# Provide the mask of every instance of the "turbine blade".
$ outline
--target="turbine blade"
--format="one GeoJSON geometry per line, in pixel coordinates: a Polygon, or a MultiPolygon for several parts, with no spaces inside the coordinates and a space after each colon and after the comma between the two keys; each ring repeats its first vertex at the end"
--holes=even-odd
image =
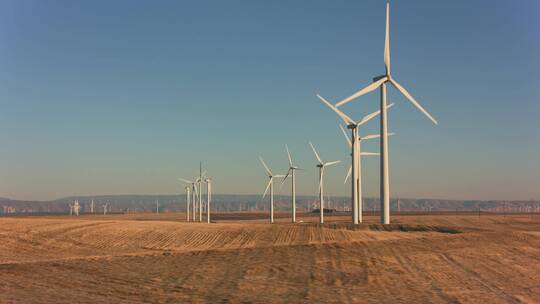
{"type": "Polygon", "coordinates": [[[345,183],[346,185],[347,181],[351,175],[352,173],[352,165],[351,165],[348,170],[346,177],[344,181],[344,185],[345,183]]]}
{"type": "Polygon", "coordinates": [[[345,123],[346,124],[354,124],[355,122],[355,121],[341,111],[335,106],[333,105],[324,98],[318,94],[317,93],[317,97],[322,101],[336,113],[338,114],[345,123]]]}
{"type": "Polygon", "coordinates": [[[292,157],[291,156],[287,145],[285,145],[288,157],[289,162],[289,166],[292,167],[293,165],[292,161],[292,157]]]}
{"type": "Polygon", "coordinates": [[[279,186],[278,191],[279,192],[281,192],[281,190],[284,184],[285,180],[285,178],[283,178],[283,179],[279,186]]]}
{"type": "Polygon", "coordinates": [[[194,183],[192,181],[185,179],[181,178],[177,178],[178,180],[188,184],[194,183]]]}
{"type": "Polygon", "coordinates": [[[426,116],[436,125],[438,125],[438,122],[421,106],[409,92],[396,81],[392,79],[390,79],[390,81],[394,87],[400,91],[412,104],[426,116]]]}
{"type": "Polygon", "coordinates": [[[262,196],[261,200],[263,200],[265,197],[269,189],[272,182],[272,179],[270,179],[262,196]]]}
{"type": "Polygon", "coordinates": [[[272,173],[262,158],[262,157],[259,156],[259,158],[264,167],[269,175],[270,176],[272,176],[272,173]]]}
{"type": "Polygon", "coordinates": [[[369,135],[366,136],[362,137],[361,136],[361,140],[366,140],[380,138],[380,134],[373,134],[369,135]]]}
{"type": "Polygon", "coordinates": [[[287,173],[283,179],[280,185],[280,190],[282,185],[283,186],[284,183],[289,175],[290,175],[291,170],[289,167],[289,171],[288,169],[287,173]]]}
{"type": "Polygon", "coordinates": [[[391,71],[390,64],[390,46],[389,25],[389,15],[390,13],[389,2],[387,2],[386,11],[386,29],[385,36],[384,57],[384,61],[387,75],[390,75],[390,69],[391,71]]]}
{"type": "Polygon", "coordinates": [[[329,166],[337,164],[341,162],[339,159],[338,161],[334,161],[325,163],[323,166],[329,166]]]}
{"type": "Polygon", "coordinates": [[[372,83],[364,88],[358,91],[352,95],[335,104],[336,107],[339,107],[357,98],[374,90],[379,87],[382,83],[386,82],[388,79],[387,77],[383,77],[377,81],[372,83]]]}
{"type": "MultiPolygon", "coordinates": [[[[366,135],[368,136],[361,137],[361,140],[366,140],[379,138],[382,136],[379,134],[372,134],[370,135],[366,135]]],[[[388,133],[388,136],[392,136],[396,134],[395,133],[388,133]]]]}
{"type": "Polygon", "coordinates": [[[320,164],[323,164],[323,162],[318,154],[316,150],[311,142],[309,142],[310,145],[316,157],[320,164]]]}
{"type": "Polygon", "coordinates": [[[363,156],[378,156],[381,154],[377,152],[361,152],[360,155],[363,156]]]}
{"type": "MultiPolygon", "coordinates": [[[[360,126],[368,122],[379,115],[380,115],[380,110],[379,110],[365,116],[358,122],[358,126],[360,126]]],[[[394,103],[388,104],[386,108],[388,109],[394,106],[394,103]]]]}
{"type": "Polygon", "coordinates": [[[352,144],[351,140],[347,134],[345,130],[342,126],[341,123],[339,126],[345,137],[350,148],[351,146],[352,148],[352,144]]]}

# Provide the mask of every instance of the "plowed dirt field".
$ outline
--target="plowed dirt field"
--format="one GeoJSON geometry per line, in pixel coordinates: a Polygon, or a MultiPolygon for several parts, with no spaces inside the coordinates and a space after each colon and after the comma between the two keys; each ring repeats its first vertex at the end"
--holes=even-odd
{"type": "Polygon", "coordinates": [[[304,223],[287,224],[286,214],[282,214],[277,224],[269,225],[261,214],[216,214],[214,223],[185,223],[183,213],[157,215],[143,214],[70,217],[66,216],[48,217],[0,218],[0,303],[322,303],[540,303],[540,215],[412,215],[394,216],[392,226],[378,226],[376,216],[367,216],[365,224],[355,227],[348,224],[349,215],[329,216],[325,225],[315,224],[316,217],[303,214],[304,223]]]}

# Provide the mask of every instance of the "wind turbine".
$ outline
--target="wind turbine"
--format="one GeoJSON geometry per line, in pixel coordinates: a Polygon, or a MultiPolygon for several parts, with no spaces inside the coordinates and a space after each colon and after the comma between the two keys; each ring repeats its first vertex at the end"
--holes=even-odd
{"type": "Polygon", "coordinates": [[[265,197],[269,189],[270,189],[270,222],[274,224],[274,214],[273,193],[273,179],[276,178],[285,177],[285,175],[274,175],[261,157],[259,155],[259,158],[267,173],[268,173],[269,181],[267,185],[261,200],[265,197]]]}
{"type": "Polygon", "coordinates": [[[380,108],[381,112],[380,127],[381,138],[380,143],[380,147],[381,153],[380,157],[381,183],[380,193],[381,201],[381,223],[386,224],[390,224],[390,204],[389,173],[388,150],[387,110],[387,83],[389,83],[394,87],[410,102],[422,113],[436,125],[439,123],[432,117],[432,115],[423,108],[410,93],[391,76],[389,24],[389,18],[390,6],[387,1],[386,10],[386,27],[385,34],[384,61],[386,74],[373,78],[373,83],[363,88],[352,95],[336,103],[337,108],[363,95],[373,91],[380,87],[380,108]]]}
{"type": "MultiPolygon", "coordinates": [[[[372,134],[365,136],[359,136],[357,142],[358,140],[358,152],[360,156],[358,159],[358,173],[357,178],[358,200],[357,217],[360,223],[362,222],[363,205],[362,184],[362,168],[361,164],[362,156],[379,156],[381,153],[369,152],[362,152],[362,142],[366,140],[380,138],[380,134],[372,134]]],[[[340,128],[344,135],[350,147],[352,146],[351,140],[344,129],[340,124],[340,128]]],[[[352,166],[350,166],[347,173],[344,183],[346,183],[351,174],[352,166]]],[[[390,133],[387,135],[395,135],[395,133],[390,133]]]]}
{"type": "Polygon", "coordinates": [[[314,147],[310,141],[309,143],[318,161],[317,167],[319,168],[319,188],[320,210],[320,224],[324,223],[324,172],[324,168],[341,162],[342,161],[339,161],[323,162],[319,155],[314,147]]]}
{"type": "Polygon", "coordinates": [[[292,217],[292,223],[296,223],[296,198],[295,175],[295,171],[300,168],[296,167],[298,166],[293,165],[292,157],[291,156],[287,145],[285,145],[289,163],[289,167],[287,173],[282,182],[282,186],[285,181],[289,175],[291,175],[292,193],[291,199],[292,217]]]}
{"type": "Polygon", "coordinates": [[[203,205],[202,198],[202,184],[204,180],[203,180],[205,176],[207,171],[202,171],[202,162],[200,162],[200,173],[199,177],[195,180],[198,185],[198,189],[197,193],[198,199],[198,208],[199,218],[199,222],[202,222],[202,209],[203,205]]]}
{"type": "Polygon", "coordinates": [[[199,172],[200,174],[196,181],[198,184],[198,194],[199,192],[198,199],[198,204],[199,218],[199,222],[202,222],[202,182],[203,178],[202,167],[202,162],[200,162],[200,170],[199,172]]]}
{"type": "MultiPolygon", "coordinates": [[[[359,218],[359,213],[361,216],[361,205],[362,195],[359,183],[360,167],[360,158],[359,156],[360,152],[359,127],[365,124],[376,117],[382,112],[376,111],[365,116],[361,120],[357,122],[344,113],[324,98],[317,93],[317,97],[338,115],[345,123],[351,131],[350,144],[351,149],[352,177],[351,183],[352,199],[352,219],[354,224],[361,222],[361,218],[359,218]]],[[[385,107],[387,109],[393,106],[395,104],[391,104],[385,107]]]]}
{"type": "Polygon", "coordinates": [[[81,205],[80,205],[78,200],[75,200],[75,202],[73,206],[73,210],[76,216],[79,216],[79,212],[81,207],[81,205]]]}
{"type": "MultiPolygon", "coordinates": [[[[193,181],[181,178],[177,178],[178,180],[187,184],[187,185],[191,185],[193,191],[192,192],[192,200],[191,198],[192,210],[193,214],[192,215],[193,221],[196,221],[196,202],[198,198],[197,183],[196,181],[193,181]]],[[[189,222],[189,190],[187,190],[187,194],[188,198],[187,203],[188,201],[187,210],[187,219],[189,222]]]]}
{"type": "Polygon", "coordinates": [[[197,201],[199,197],[196,182],[193,182],[192,187],[192,220],[195,221],[196,221],[196,215],[197,201]]]}
{"type": "Polygon", "coordinates": [[[207,205],[206,209],[207,213],[207,223],[209,223],[211,222],[210,217],[210,208],[212,188],[211,189],[212,178],[208,177],[206,177],[205,181],[207,185],[207,205]]]}
{"type": "Polygon", "coordinates": [[[185,187],[186,193],[186,221],[189,222],[190,218],[190,187],[188,186],[185,187]]]}

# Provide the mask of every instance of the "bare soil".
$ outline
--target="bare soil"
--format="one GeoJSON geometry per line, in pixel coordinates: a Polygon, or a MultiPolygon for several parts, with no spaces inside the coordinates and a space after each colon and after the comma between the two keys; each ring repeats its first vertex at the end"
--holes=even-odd
{"type": "Polygon", "coordinates": [[[325,225],[316,224],[317,215],[301,214],[302,223],[291,224],[287,214],[279,214],[277,224],[267,224],[267,215],[260,213],[231,213],[214,215],[215,223],[185,223],[185,213],[162,214],[88,215],[76,218],[66,216],[14,218],[0,218],[0,303],[322,303],[540,303],[540,215],[487,215],[465,214],[401,215],[393,217],[393,224],[388,226],[377,224],[378,217],[366,216],[364,225],[350,226],[350,214],[327,215],[325,225]]]}

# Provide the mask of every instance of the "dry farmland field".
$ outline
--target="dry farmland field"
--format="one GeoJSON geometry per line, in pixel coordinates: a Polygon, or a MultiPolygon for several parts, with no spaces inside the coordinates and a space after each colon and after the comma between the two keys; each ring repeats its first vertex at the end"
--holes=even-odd
{"type": "Polygon", "coordinates": [[[255,213],[216,214],[214,224],[185,223],[183,213],[168,214],[139,214],[69,217],[22,217],[0,218],[0,303],[321,303],[540,303],[540,215],[495,215],[457,214],[405,215],[393,216],[393,225],[385,227],[377,224],[377,216],[366,216],[366,223],[357,227],[349,226],[349,215],[327,216],[328,224],[318,225],[314,216],[302,214],[303,223],[289,224],[285,214],[280,214],[278,222],[272,225],[265,222],[265,214],[255,213]]]}

